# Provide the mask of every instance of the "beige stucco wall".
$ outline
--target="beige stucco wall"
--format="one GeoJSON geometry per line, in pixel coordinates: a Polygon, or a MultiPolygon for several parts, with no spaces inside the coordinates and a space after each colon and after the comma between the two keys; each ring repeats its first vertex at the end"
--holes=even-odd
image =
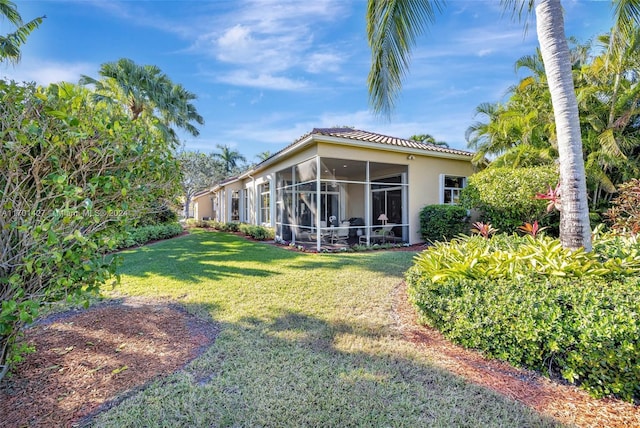
{"type": "Polygon", "coordinates": [[[200,220],[206,217],[209,218],[213,218],[213,209],[212,200],[213,196],[211,193],[207,193],[198,196],[194,198],[192,202],[193,206],[193,218],[200,220]]]}
{"type": "Polygon", "coordinates": [[[438,204],[440,201],[440,174],[448,175],[470,177],[473,173],[473,169],[470,160],[443,159],[416,155],[414,160],[407,160],[409,167],[409,195],[408,202],[409,208],[410,236],[411,242],[418,242],[422,241],[420,234],[420,222],[419,215],[420,211],[425,205],[438,204]]]}

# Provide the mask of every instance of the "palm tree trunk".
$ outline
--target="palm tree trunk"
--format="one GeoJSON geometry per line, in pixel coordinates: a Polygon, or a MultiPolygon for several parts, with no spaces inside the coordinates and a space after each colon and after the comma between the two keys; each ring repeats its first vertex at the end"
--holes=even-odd
{"type": "Polygon", "coordinates": [[[577,100],[573,80],[569,51],[564,29],[563,12],[559,0],[540,0],[536,7],[537,33],[543,59],[553,106],[556,125],[560,168],[561,209],[560,236],[563,247],[573,249],[581,248],[591,251],[591,232],[589,220],[588,201],[577,100]]]}

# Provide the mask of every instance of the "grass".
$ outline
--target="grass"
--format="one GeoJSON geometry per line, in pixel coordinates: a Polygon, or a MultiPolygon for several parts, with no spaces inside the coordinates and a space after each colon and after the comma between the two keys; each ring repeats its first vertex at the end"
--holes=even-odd
{"type": "Polygon", "coordinates": [[[413,252],[388,252],[321,254],[299,253],[261,243],[250,242],[231,234],[211,232],[196,232],[189,235],[124,253],[121,283],[110,293],[173,298],[201,316],[209,316],[221,324],[221,333],[212,347],[183,370],[156,382],[119,405],[99,415],[95,422],[97,426],[127,427],[300,426],[366,426],[495,427],[550,426],[555,424],[525,407],[437,368],[411,344],[403,340],[395,329],[391,309],[392,291],[412,262],[413,252]]]}

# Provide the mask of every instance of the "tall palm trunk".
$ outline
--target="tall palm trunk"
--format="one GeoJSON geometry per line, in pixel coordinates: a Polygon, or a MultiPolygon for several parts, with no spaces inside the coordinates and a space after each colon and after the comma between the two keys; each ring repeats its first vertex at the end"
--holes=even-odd
{"type": "Polygon", "coordinates": [[[560,0],[540,0],[536,7],[537,33],[550,90],[556,125],[560,168],[561,214],[560,235],[562,245],[566,248],[576,249],[582,247],[587,251],[591,251],[591,232],[589,220],[588,202],[578,107],[573,79],[568,45],[566,39],[560,0]]]}

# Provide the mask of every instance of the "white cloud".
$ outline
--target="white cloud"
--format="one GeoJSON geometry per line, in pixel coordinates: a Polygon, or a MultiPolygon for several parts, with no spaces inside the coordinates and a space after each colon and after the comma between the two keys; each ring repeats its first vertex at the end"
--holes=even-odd
{"type": "Polygon", "coordinates": [[[334,73],[340,71],[341,65],[347,59],[339,54],[331,53],[319,53],[313,53],[307,57],[305,67],[306,71],[316,74],[319,73],[325,73],[329,72],[334,73]]]}
{"type": "Polygon", "coordinates": [[[254,74],[246,70],[238,70],[230,73],[217,75],[215,79],[220,82],[234,85],[261,88],[273,90],[298,91],[308,88],[308,83],[302,80],[297,80],[284,77],[280,77],[265,73],[254,74]]]}
{"type": "Polygon", "coordinates": [[[76,83],[82,74],[89,75],[94,74],[99,67],[92,64],[79,62],[73,63],[68,63],[48,61],[40,61],[32,59],[26,59],[15,66],[9,66],[0,68],[0,74],[4,77],[18,81],[33,81],[41,85],[46,85],[63,81],[76,83]]]}
{"type": "Polygon", "coordinates": [[[232,13],[216,17],[207,30],[200,33],[191,46],[191,52],[207,55],[232,66],[236,69],[219,80],[241,86],[259,87],[263,83],[265,89],[295,90],[308,86],[308,82],[303,82],[301,78],[293,78],[290,74],[302,71],[309,73],[338,72],[344,59],[341,55],[328,51],[318,51],[317,38],[323,23],[343,18],[349,5],[336,0],[304,2],[300,1],[289,2],[262,0],[250,0],[240,4],[232,13]]]}

